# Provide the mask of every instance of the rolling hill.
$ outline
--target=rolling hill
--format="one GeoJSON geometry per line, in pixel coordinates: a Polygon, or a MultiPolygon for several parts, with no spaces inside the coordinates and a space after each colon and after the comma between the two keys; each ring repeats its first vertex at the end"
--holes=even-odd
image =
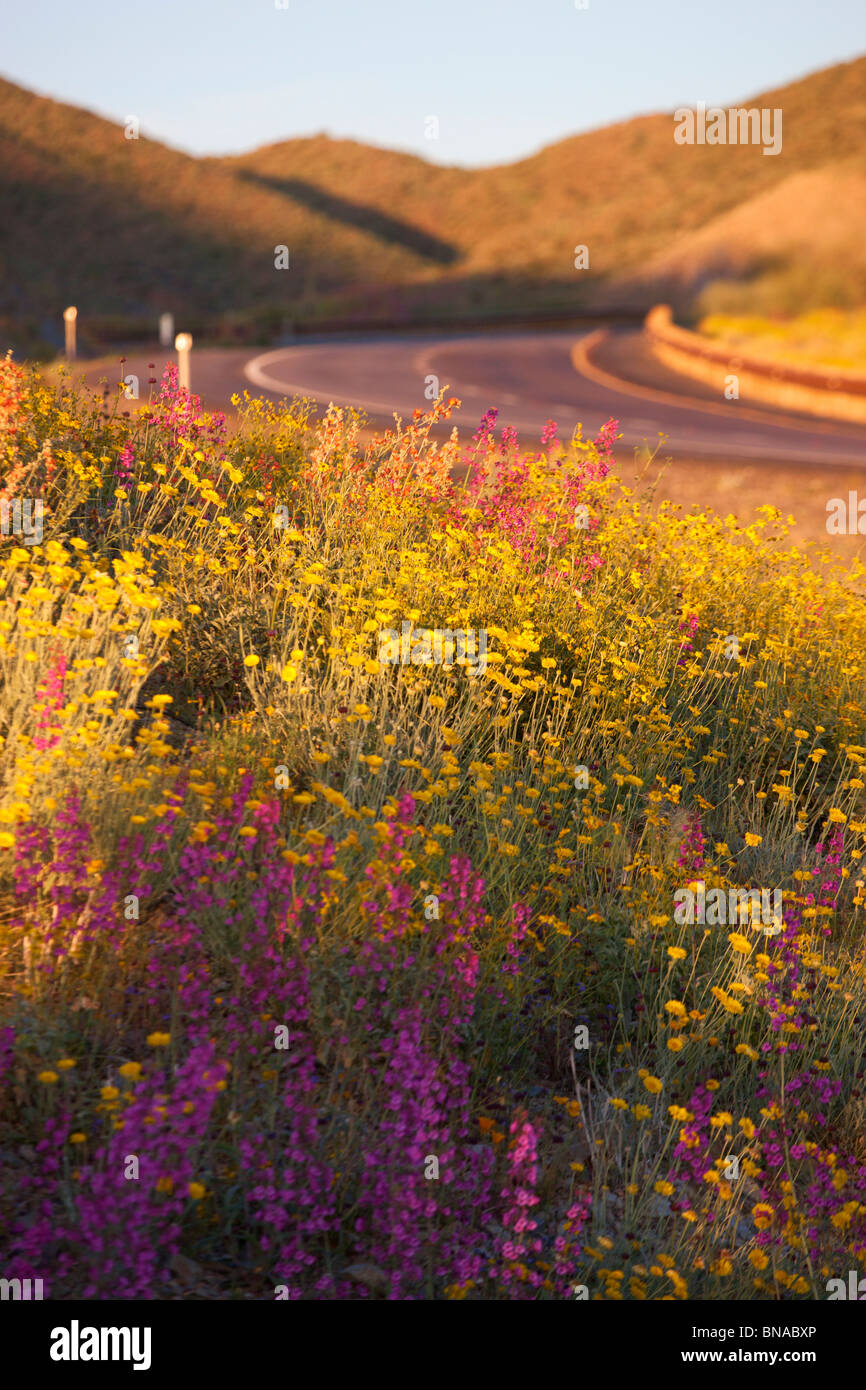
{"type": "Polygon", "coordinates": [[[273,335],[283,324],[342,314],[402,319],[558,308],[642,307],[663,294],[684,309],[719,292],[759,299],[763,308],[863,302],[866,292],[863,215],[866,205],[866,57],[735,104],[783,109],[783,148],[769,158],[756,146],[676,145],[671,113],[641,117],[558,142],[517,163],[476,170],[433,165],[413,155],[322,136],[284,141],[241,156],[197,159],[148,139],[125,140],[123,126],[0,80],[0,317],[8,334],[50,340],[69,301],[102,337],[128,334],[167,307],[190,326],[226,336],[273,335]],[[290,248],[290,270],[274,269],[274,247],[290,248]],[[574,247],[589,247],[589,270],[574,270],[574,247]]]}

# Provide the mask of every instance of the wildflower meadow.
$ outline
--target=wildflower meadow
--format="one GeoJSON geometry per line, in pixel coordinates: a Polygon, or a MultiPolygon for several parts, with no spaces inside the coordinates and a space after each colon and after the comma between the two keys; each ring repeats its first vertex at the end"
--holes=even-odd
{"type": "Polygon", "coordinates": [[[236,429],[180,387],[171,365],[134,415],[7,358],[0,363],[0,739],[0,1226],[5,1279],[41,1280],[46,1299],[816,1301],[866,1265],[866,1133],[863,1122],[866,570],[790,540],[787,520],[768,506],[751,519],[676,508],[618,478],[613,419],[594,437],[561,438],[553,420],[530,452],[490,410],[471,438],[443,428],[457,404],[447,395],[371,439],[352,410],[241,398],[236,429]]]}

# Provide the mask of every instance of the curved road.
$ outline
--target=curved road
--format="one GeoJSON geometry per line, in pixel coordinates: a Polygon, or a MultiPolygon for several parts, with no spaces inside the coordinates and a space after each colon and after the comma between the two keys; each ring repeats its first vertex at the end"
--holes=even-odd
{"type": "Polygon", "coordinates": [[[268,393],[314,397],[318,402],[361,406],[377,421],[390,421],[394,410],[407,419],[415,408],[426,408],[441,384],[463,401],[456,418],[462,433],[474,429],[486,409],[498,407],[498,424],[512,424],[522,436],[537,439],[547,419],[555,419],[566,438],[579,422],[591,437],[610,416],[620,421],[621,449],[646,442],[653,448],[664,434],[663,455],[733,461],[764,461],[806,467],[810,465],[862,466],[866,460],[866,426],[815,420],[716,396],[692,382],[662,373],[663,391],[624,380],[625,373],[613,376],[584,351],[589,334],[572,331],[389,338],[385,340],[311,342],[262,353],[244,366],[249,386],[268,393]],[[672,381],[684,394],[675,396],[670,389],[672,381]]]}
{"type": "MultiPolygon", "coordinates": [[[[630,455],[635,444],[656,448],[664,435],[660,459],[671,457],[685,464],[757,464],[798,474],[861,467],[866,463],[866,426],[812,419],[741,401],[724,402],[721,394],[659,366],[647,354],[637,332],[572,331],[462,334],[308,341],[250,356],[248,349],[195,347],[192,353],[192,387],[208,409],[230,409],[231,396],[246,389],[254,394],[310,396],[324,408],[331,402],[362,407],[378,429],[393,424],[393,411],[408,419],[416,408],[428,408],[440,385],[462,400],[462,407],[441,432],[457,423],[463,440],[473,433],[485,410],[498,408],[498,424],[515,426],[525,447],[537,443],[546,420],[555,419],[563,439],[581,422],[585,436],[593,437],[610,417],[619,421],[618,455],[630,455]]],[[[155,363],[158,378],[168,350],[146,351],[131,348],[122,371],[139,375],[142,403],[148,398],[148,362],[155,363]]],[[[91,387],[106,379],[114,386],[121,374],[116,360],[76,364],[75,372],[91,387]]]]}

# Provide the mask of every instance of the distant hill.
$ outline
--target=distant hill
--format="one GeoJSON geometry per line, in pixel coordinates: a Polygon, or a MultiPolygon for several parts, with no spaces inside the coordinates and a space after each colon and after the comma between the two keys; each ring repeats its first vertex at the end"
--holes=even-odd
{"type": "Polygon", "coordinates": [[[43,338],[57,332],[60,311],[70,301],[110,336],[171,307],[180,321],[229,334],[275,333],[283,323],[339,314],[413,318],[550,308],[641,307],[663,294],[682,307],[757,298],[761,310],[866,301],[866,240],[863,235],[866,182],[866,57],[732,105],[783,109],[783,148],[775,157],[754,146],[676,145],[671,113],[645,116],[561,141],[520,162],[479,170],[441,167],[415,156],[324,136],[290,140],[235,157],[195,159],[148,139],[125,140],[123,126],[0,80],[0,323],[43,338]],[[291,269],[274,270],[274,247],[289,247],[291,269]],[[589,247],[589,270],[574,270],[574,247],[589,247]]]}

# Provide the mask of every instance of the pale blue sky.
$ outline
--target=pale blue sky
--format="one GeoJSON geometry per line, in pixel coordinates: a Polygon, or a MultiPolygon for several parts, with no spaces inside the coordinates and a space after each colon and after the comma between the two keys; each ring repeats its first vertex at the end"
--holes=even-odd
{"type": "Polygon", "coordinates": [[[273,0],[148,0],[135,6],[120,0],[0,0],[0,74],[20,84],[121,121],[137,115],[143,133],[194,153],[233,153],[288,137],[324,131],[419,153],[438,162],[471,165],[511,162],[561,137],[641,113],[697,103],[732,103],[866,51],[866,0],[590,0],[585,10],[573,0],[288,0],[284,10],[273,0]],[[439,140],[425,139],[425,117],[439,118],[439,140]]]}

